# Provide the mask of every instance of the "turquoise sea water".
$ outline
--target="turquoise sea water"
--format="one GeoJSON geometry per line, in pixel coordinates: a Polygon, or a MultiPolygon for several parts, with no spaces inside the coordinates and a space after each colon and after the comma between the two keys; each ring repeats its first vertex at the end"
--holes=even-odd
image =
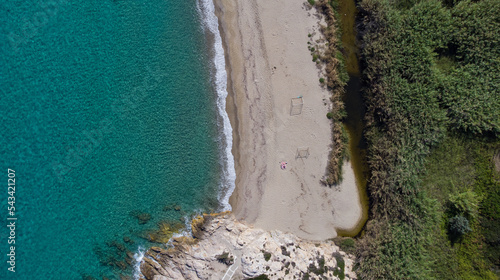
{"type": "Polygon", "coordinates": [[[119,274],[133,276],[135,260],[125,270],[115,265],[124,263],[126,251],[136,255],[152,244],[140,237],[161,221],[183,221],[194,213],[220,209],[220,183],[227,180],[223,152],[227,147],[222,138],[224,119],[218,110],[221,106],[216,85],[213,44],[215,39],[206,29],[196,1],[152,0],[145,1],[119,0],[47,0],[29,1],[1,1],[0,6],[0,99],[0,149],[1,163],[0,213],[3,223],[0,238],[0,279],[81,279],[85,277],[119,279],[119,274]],[[16,217],[15,242],[15,273],[8,271],[9,243],[8,217],[16,217]],[[8,216],[8,168],[15,170],[15,214],[8,216]],[[151,220],[142,225],[135,216],[138,212],[151,214],[151,220]],[[123,237],[129,237],[133,242],[125,243],[123,237]]]}

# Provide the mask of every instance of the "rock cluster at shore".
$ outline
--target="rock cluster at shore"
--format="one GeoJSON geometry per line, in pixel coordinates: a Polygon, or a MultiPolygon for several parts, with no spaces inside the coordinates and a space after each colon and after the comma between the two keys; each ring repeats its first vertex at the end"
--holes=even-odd
{"type": "Polygon", "coordinates": [[[142,280],[189,279],[222,279],[227,271],[230,277],[234,273],[231,279],[247,279],[264,274],[270,279],[312,279],[353,279],[357,278],[352,271],[353,257],[343,252],[331,241],[319,242],[314,242],[302,240],[292,234],[276,231],[265,231],[261,229],[255,229],[235,220],[229,212],[219,215],[205,215],[194,220],[192,224],[193,238],[184,237],[176,238],[172,241],[173,248],[165,249],[154,247],[147,251],[141,265],[142,280]]]}

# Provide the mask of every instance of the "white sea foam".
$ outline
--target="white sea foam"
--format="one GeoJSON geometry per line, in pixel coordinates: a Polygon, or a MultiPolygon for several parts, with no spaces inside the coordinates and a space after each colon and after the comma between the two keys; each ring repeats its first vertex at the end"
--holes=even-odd
{"type": "Polygon", "coordinates": [[[139,246],[137,253],[134,253],[133,258],[134,256],[134,272],[133,270],[134,275],[134,279],[138,280],[140,278],[142,274],[140,270],[140,265],[144,257],[145,249],[139,246]]]}
{"type": "MultiPolygon", "coordinates": [[[[193,237],[192,228],[191,230],[191,225],[193,218],[204,213],[198,209],[194,211],[194,216],[189,217],[187,215],[183,217],[185,226],[183,230],[179,232],[173,234],[166,244],[165,244],[167,248],[174,248],[173,241],[174,239],[180,237],[193,237]]],[[[139,246],[137,253],[134,253],[133,275],[135,280],[139,280],[142,274],[140,270],[140,265],[144,257],[146,251],[143,247],[139,246]]]]}
{"type": "Polygon", "coordinates": [[[174,247],[173,244],[173,240],[174,238],[183,237],[193,237],[192,228],[191,230],[191,225],[193,218],[199,215],[203,215],[201,210],[195,210],[194,212],[194,216],[188,217],[189,216],[184,216],[184,222],[185,226],[183,230],[177,233],[174,233],[171,238],[170,238],[166,244],[166,248],[174,247]]]}
{"type": "Polygon", "coordinates": [[[234,164],[234,158],[232,152],[232,129],[226,109],[226,98],[228,94],[227,89],[227,76],[224,53],[221,36],[219,30],[218,18],[215,14],[215,8],[213,0],[198,0],[197,7],[202,19],[204,29],[212,34],[214,38],[213,53],[213,61],[215,68],[215,83],[217,94],[217,105],[219,114],[222,119],[219,123],[222,133],[220,140],[221,145],[223,149],[222,160],[223,171],[221,183],[218,196],[222,211],[226,211],[231,210],[229,199],[235,187],[235,182],[236,176],[234,164]]]}

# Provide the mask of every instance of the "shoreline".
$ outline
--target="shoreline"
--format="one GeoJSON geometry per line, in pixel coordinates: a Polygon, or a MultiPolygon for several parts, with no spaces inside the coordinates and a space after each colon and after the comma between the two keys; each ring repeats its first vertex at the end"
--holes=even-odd
{"type": "Polygon", "coordinates": [[[331,240],[319,243],[301,239],[294,235],[277,230],[267,231],[253,227],[238,221],[229,212],[214,214],[204,214],[195,218],[191,224],[193,236],[173,238],[171,242],[172,246],[167,248],[153,247],[143,254],[143,260],[140,265],[141,273],[141,280],[182,279],[253,279],[262,275],[267,275],[269,279],[303,279],[310,275],[316,278],[333,279],[337,275],[342,274],[346,280],[358,279],[354,271],[355,257],[336,246],[331,240]],[[318,267],[313,270],[311,266],[318,267]]]}
{"type": "Polygon", "coordinates": [[[349,161],[343,169],[344,181],[337,187],[330,188],[321,186],[320,180],[325,173],[329,150],[332,143],[330,124],[326,117],[330,93],[319,84],[320,72],[313,61],[307,48],[308,32],[319,33],[319,21],[314,10],[307,10],[303,2],[288,3],[284,1],[248,3],[241,1],[214,0],[215,8],[224,49],[228,79],[226,110],[233,128],[233,153],[236,172],[236,186],[229,200],[237,219],[267,230],[282,230],[310,240],[323,240],[337,236],[336,228],[342,231],[356,227],[361,217],[361,207],[354,175],[349,161]],[[305,103],[302,114],[290,117],[290,99],[300,94],[304,96],[305,103]],[[308,146],[311,156],[306,159],[293,159],[299,146],[308,146]],[[289,164],[287,170],[279,170],[278,162],[285,159],[289,164]],[[272,17],[274,12],[279,19],[272,17]]]}
{"type": "Polygon", "coordinates": [[[216,14],[216,8],[213,0],[199,0],[197,3],[197,9],[203,21],[203,28],[213,36],[213,62],[215,70],[215,86],[217,94],[217,108],[221,119],[218,124],[222,129],[222,134],[224,139],[222,143],[223,152],[221,155],[221,161],[223,169],[218,199],[221,207],[219,211],[227,211],[232,209],[230,204],[229,199],[235,188],[236,173],[234,165],[233,146],[233,131],[231,122],[229,118],[227,107],[227,100],[229,95],[228,90],[228,78],[226,66],[227,64],[227,58],[224,51],[222,33],[219,27],[219,19],[216,14]]]}
{"type": "MultiPolygon", "coordinates": [[[[228,11],[226,10],[224,4],[220,2],[224,0],[213,0],[215,8],[215,13],[218,19],[218,26],[220,35],[222,39],[222,45],[224,50],[225,64],[227,75],[227,90],[228,94],[226,100],[226,111],[230,121],[232,129],[232,140],[233,138],[232,152],[234,159],[234,164],[236,176],[235,185],[238,185],[239,172],[241,168],[239,164],[240,152],[239,154],[240,143],[238,111],[233,88],[231,61],[229,53],[228,43],[226,37],[226,33],[230,32],[227,27],[226,23],[230,20],[227,15],[228,11]]],[[[229,203],[232,208],[232,212],[236,211],[237,204],[235,200],[235,195],[237,195],[237,188],[236,186],[229,198],[229,203]]],[[[229,3],[225,3],[226,7],[229,3]]]]}

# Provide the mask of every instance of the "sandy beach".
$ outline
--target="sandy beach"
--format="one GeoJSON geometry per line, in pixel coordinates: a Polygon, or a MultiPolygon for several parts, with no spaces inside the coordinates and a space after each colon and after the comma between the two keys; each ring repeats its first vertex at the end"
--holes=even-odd
{"type": "Polygon", "coordinates": [[[321,74],[307,47],[308,34],[318,34],[320,21],[314,9],[308,9],[306,1],[271,1],[215,0],[225,47],[228,76],[228,111],[233,128],[233,151],[237,173],[236,188],[230,200],[236,218],[258,227],[269,230],[278,229],[309,240],[323,240],[337,236],[336,229],[348,229],[356,226],[362,211],[353,171],[349,163],[345,164],[342,185],[332,188],[321,185],[320,181],[325,174],[331,143],[331,133],[330,122],[326,117],[329,107],[329,93],[318,81],[321,74]],[[303,106],[300,114],[291,115],[291,99],[303,95],[303,106]],[[308,158],[297,158],[297,148],[309,148],[308,158]],[[286,169],[281,168],[281,161],[287,162],[286,169]]]}

